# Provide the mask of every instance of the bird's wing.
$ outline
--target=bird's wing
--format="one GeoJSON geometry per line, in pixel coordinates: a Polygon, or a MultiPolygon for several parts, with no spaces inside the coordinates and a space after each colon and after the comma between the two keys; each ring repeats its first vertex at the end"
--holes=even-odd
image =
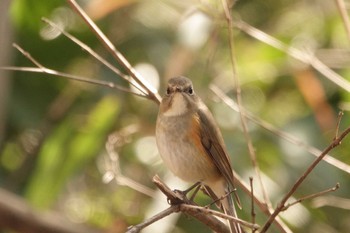
{"type": "Polygon", "coordinates": [[[200,127],[199,133],[201,142],[207,154],[212,160],[218,169],[230,185],[234,186],[233,181],[234,179],[231,165],[230,160],[227,153],[222,135],[215,123],[215,121],[208,109],[204,108],[200,108],[197,112],[199,120],[204,127],[200,127]]]}
{"type": "MultiPolygon", "coordinates": [[[[207,154],[212,160],[225,179],[232,188],[235,189],[233,173],[230,160],[224,142],[222,135],[218,128],[212,115],[206,107],[203,107],[198,109],[197,113],[199,122],[200,122],[206,127],[200,127],[199,133],[201,142],[207,154]]],[[[233,192],[238,205],[241,209],[241,204],[236,192],[233,192]]]]}

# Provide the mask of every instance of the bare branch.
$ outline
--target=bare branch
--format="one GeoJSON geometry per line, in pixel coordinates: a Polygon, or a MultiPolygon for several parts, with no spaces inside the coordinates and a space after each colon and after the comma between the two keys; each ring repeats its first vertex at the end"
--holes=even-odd
{"type": "Polygon", "coordinates": [[[97,233],[101,231],[86,227],[86,226],[70,222],[62,216],[52,212],[48,212],[44,214],[38,212],[34,210],[22,199],[11,193],[6,190],[0,189],[0,227],[3,229],[11,229],[17,232],[30,233],[42,232],[63,233],[97,233]]]}
{"type": "Polygon", "coordinates": [[[315,198],[331,192],[333,192],[339,189],[340,188],[340,184],[338,183],[333,187],[316,193],[302,197],[295,201],[287,204],[284,207],[281,211],[285,211],[286,210],[290,207],[296,204],[301,203],[301,202],[306,200],[315,198]]]}
{"type": "Polygon", "coordinates": [[[255,230],[259,229],[260,226],[256,224],[251,223],[235,217],[210,209],[199,206],[196,206],[192,204],[181,204],[180,206],[180,210],[183,212],[188,214],[190,212],[195,214],[202,213],[206,215],[211,215],[219,217],[225,219],[232,220],[242,225],[252,229],[255,230]]]}
{"type": "Polygon", "coordinates": [[[294,184],[290,190],[283,198],[281,202],[280,202],[275,210],[269,218],[263,227],[261,231],[261,233],[266,232],[269,228],[276,217],[283,209],[284,208],[287,201],[293,194],[303,182],[306,178],[313,170],[318,164],[331,150],[340,145],[342,141],[350,132],[350,127],[349,127],[337,138],[333,140],[333,141],[322,153],[319,157],[314,160],[314,161],[306,170],[294,184]]]}
{"type": "Polygon", "coordinates": [[[234,47],[233,26],[233,22],[232,17],[229,10],[230,6],[229,2],[226,0],[222,0],[222,3],[226,19],[228,26],[228,38],[229,42],[232,72],[233,77],[236,91],[237,106],[238,106],[241,122],[245,138],[246,139],[250,157],[256,174],[262,191],[264,201],[268,206],[272,206],[268,196],[264,185],[262,181],[260,169],[256,158],[256,154],[254,148],[251,138],[248,132],[248,127],[246,117],[242,112],[242,102],[241,89],[239,81],[236,70],[236,63],[234,47]]]}
{"type": "Polygon", "coordinates": [[[341,76],[332,70],[319,60],[318,58],[311,54],[309,54],[298,49],[290,46],[284,43],[262,31],[254,27],[243,21],[236,21],[235,26],[249,35],[271,46],[284,52],[294,58],[306,64],[309,64],[328,79],[339,87],[349,92],[350,92],[350,83],[345,79],[341,76]]]}
{"type": "Polygon", "coordinates": [[[141,223],[133,226],[130,226],[126,232],[127,233],[137,233],[139,232],[146,227],[163,218],[173,213],[180,211],[180,206],[178,205],[172,205],[172,206],[157,214],[141,223]]]}
{"type": "MultiPolygon", "coordinates": [[[[251,211],[252,223],[255,224],[255,219],[256,215],[254,205],[254,190],[253,181],[253,177],[249,177],[250,184],[251,196],[251,211]]],[[[253,229],[253,232],[255,232],[255,229],[253,229]]]]}
{"type": "Polygon", "coordinates": [[[150,96],[146,95],[144,95],[134,92],[127,88],[118,85],[112,82],[105,81],[101,80],[91,79],[83,77],[77,75],[69,74],[54,70],[48,68],[44,66],[35,59],[32,57],[30,53],[26,51],[18,45],[17,44],[13,44],[14,47],[22,54],[38,67],[39,68],[29,67],[14,67],[10,66],[6,67],[0,67],[0,69],[7,70],[30,72],[43,73],[55,76],[82,82],[103,86],[121,91],[145,98],[150,99],[150,96]]]}
{"type": "Polygon", "coordinates": [[[112,71],[120,77],[127,81],[128,82],[141,92],[142,94],[146,96],[147,94],[140,86],[135,84],[130,78],[105,59],[102,57],[87,45],[66,31],[53,22],[48,19],[43,17],[42,21],[59,31],[65,36],[73,42],[89,53],[92,56],[112,71]]]}
{"type": "Polygon", "coordinates": [[[143,89],[147,91],[149,98],[158,104],[160,103],[161,98],[155,89],[144,80],[142,76],[134,69],[123,55],[119,52],[108,38],[103,33],[97,26],[93,21],[77,3],[73,0],[67,0],[73,10],[75,10],[89,26],[92,31],[97,37],[100,41],[111,54],[118,62],[121,65],[125,68],[128,73],[143,89]]]}
{"type": "Polygon", "coordinates": [[[12,44],[14,48],[15,48],[23,55],[35,65],[43,71],[41,72],[45,72],[45,67],[40,63],[32,57],[30,53],[26,51],[18,45],[15,43],[12,44]]]}
{"type": "MultiPolygon", "coordinates": [[[[168,200],[168,202],[172,205],[178,205],[186,203],[187,204],[194,204],[194,203],[187,199],[182,193],[178,192],[173,192],[167,185],[163,183],[157,175],[153,176],[153,181],[159,189],[162,192],[167,196],[168,200]]],[[[217,232],[224,233],[229,233],[229,229],[224,223],[220,221],[216,218],[210,215],[205,214],[201,213],[195,214],[197,213],[187,213],[190,215],[205,224],[213,230],[217,232]]]]}
{"type": "Polygon", "coordinates": [[[187,198],[183,192],[173,191],[165,184],[164,184],[157,175],[153,177],[153,181],[157,186],[167,197],[169,203],[173,206],[179,206],[179,211],[180,211],[193,217],[205,224],[213,230],[217,232],[229,232],[228,227],[222,222],[212,216],[215,216],[226,219],[232,220],[252,229],[258,229],[259,227],[258,225],[250,223],[240,219],[227,215],[226,214],[203,207],[198,206],[193,202],[187,198]]]}
{"type": "MultiPolygon", "coordinates": [[[[299,146],[307,151],[311,154],[317,157],[323,152],[318,149],[308,145],[303,141],[296,137],[290,134],[280,130],[271,124],[255,116],[246,110],[242,108],[242,113],[251,121],[265,129],[285,140],[295,145],[299,146]]],[[[236,103],[230,98],[220,89],[214,85],[210,85],[210,88],[214,93],[217,96],[228,106],[233,110],[239,113],[239,109],[236,103]]],[[[341,170],[349,174],[350,174],[350,166],[347,164],[327,154],[323,159],[326,162],[331,165],[336,167],[341,170]]]]}
{"type": "Polygon", "coordinates": [[[344,0],[336,0],[336,3],[341,16],[343,21],[347,36],[350,42],[350,23],[349,16],[347,12],[346,6],[345,5],[344,0]]]}
{"type": "Polygon", "coordinates": [[[338,113],[338,118],[336,128],[335,139],[338,138],[339,133],[339,129],[342,117],[343,117],[344,113],[345,112],[341,111],[338,113]]]}

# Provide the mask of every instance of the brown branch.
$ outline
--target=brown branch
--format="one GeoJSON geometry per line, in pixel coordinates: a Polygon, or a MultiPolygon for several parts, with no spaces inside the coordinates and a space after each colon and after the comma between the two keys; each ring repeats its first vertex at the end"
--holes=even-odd
{"type": "Polygon", "coordinates": [[[229,228],[222,222],[215,217],[214,216],[235,221],[243,225],[252,229],[257,229],[260,227],[256,224],[253,224],[245,221],[225,214],[220,212],[216,211],[203,207],[197,206],[193,201],[189,200],[183,192],[176,191],[172,191],[167,185],[163,183],[157,175],[153,176],[153,181],[159,189],[159,190],[165,194],[171,207],[140,224],[129,228],[128,233],[133,233],[138,232],[145,227],[162,218],[172,213],[177,212],[181,212],[191,216],[197,219],[203,223],[216,232],[224,233],[229,232],[229,228]]]}
{"type": "Polygon", "coordinates": [[[331,150],[340,145],[342,141],[350,132],[350,127],[349,127],[338,137],[333,140],[333,141],[322,153],[307,169],[303,174],[294,184],[290,190],[283,198],[281,202],[280,202],[275,210],[269,218],[263,227],[261,231],[261,233],[263,233],[267,231],[276,217],[285,207],[285,205],[287,201],[293,194],[303,182],[306,178],[313,170],[318,164],[331,150]]]}
{"type": "MultiPolygon", "coordinates": [[[[256,221],[255,219],[256,215],[254,205],[254,190],[253,181],[253,177],[249,177],[250,184],[251,196],[251,212],[252,222],[254,225],[256,221]]],[[[255,229],[253,229],[253,233],[255,232],[255,229]]]]}
{"type": "Polygon", "coordinates": [[[306,200],[315,198],[331,192],[333,192],[339,189],[340,188],[340,184],[338,182],[334,187],[318,192],[313,194],[302,197],[295,201],[287,204],[284,207],[281,211],[285,211],[286,210],[292,206],[296,204],[300,203],[306,200]]]}
{"type": "Polygon", "coordinates": [[[105,81],[101,80],[91,79],[76,75],[65,73],[58,71],[50,69],[44,66],[32,57],[30,53],[26,51],[18,45],[17,44],[13,44],[14,47],[23,55],[29,60],[37,66],[39,68],[31,67],[15,67],[11,66],[5,67],[0,67],[0,69],[5,70],[9,70],[27,72],[31,72],[42,73],[58,77],[69,79],[71,80],[83,82],[91,84],[98,85],[114,89],[135,95],[141,97],[150,99],[150,97],[146,95],[144,95],[134,92],[127,88],[118,85],[112,82],[105,81]]]}
{"type": "Polygon", "coordinates": [[[329,80],[335,84],[339,87],[349,92],[350,92],[350,85],[349,81],[348,81],[328,67],[323,63],[316,57],[311,54],[309,54],[298,49],[290,46],[260,30],[254,27],[243,21],[236,21],[235,26],[252,37],[265,43],[279,50],[284,52],[290,56],[306,64],[310,65],[315,69],[322,74],[329,80]]]}
{"type": "Polygon", "coordinates": [[[181,211],[180,210],[180,206],[178,205],[172,205],[172,206],[157,214],[141,223],[133,226],[130,226],[126,232],[127,233],[137,233],[139,232],[146,227],[163,218],[173,213],[181,211]]]}
{"type": "MultiPolygon", "coordinates": [[[[266,216],[270,217],[272,212],[274,211],[272,208],[272,207],[267,206],[265,202],[255,195],[252,195],[249,186],[243,181],[242,177],[240,177],[238,173],[237,173],[233,170],[234,175],[237,186],[241,188],[243,192],[244,192],[250,197],[254,200],[254,202],[259,208],[266,216]]],[[[292,233],[292,232],[284,223],[281,219],[277,217],[274,222],[274,223],[278,229],[282,232],[287,233],[292,233]]]]}
{"type": "Polygon", "coordinates": [[[210,209],[204,207],[198,206],[191,204],[181,204],[180,206],[180,210],[185,213],[187,214],[191,213],[191,215],[196,215],[196,216],[200,213],[206,215],[211,215],[219,217],[224,219],[233,220],[233,221],[238,223],[241,225],[251,228],[252,230],[256,230],[259,229],[260,226],[256,224],[251,223],[243,220],[226,214],[210,209]]]}
{"type": "Polygon", "coordinates": [[[98,60],[102,64],[108,68],[113,72],[128,82],[141,92],[142,94],[146,96],[147,94],[141,87],[134,82],[126,75],[105,59],[102,57],[91,48],[87,45],[63,29],[61,28],[56,24],[48,19],[43,17],[42,21],[46,23],[55,29],[59,31],[65,36],[80,47],[87,52],[93,57],[98,60]]]}
{"type": "Polygon", "coordinates": [[[229,41],[231,62],[232,72],[233,77],[236,91],[237,106],[238,106],[243,132],[246,140],[251,161],[261,188],[264,201],[268,206],[272,206],[269,198],[264,184],[262,180],[261,173],[257,160],[255,150],[253,145],[252,140],[248,132],[248,126],[246,118],[241,109],[243,108],[242,103],[241,89],[239,81],[236,70],[236,64],[235,53],[234,48],[233,23],[232,17],[230,13],[230,5],[227,0],[222,0],[222,4],[223,6],[226,19],[228,26],[227,31],[228,29],[228,39],[229,41]]]}
{"type": "MultiPolygon", "coordinates": [[[[311,154],[317,157],[322,153],[322,151],[312,146],[310,146],[303,141],[292,135],[286,132],[280,130],[271,124],[257,117],[251,113],[244,109],[241,109],[243,114],[251,121],[281,138],[308,151],[311,154]]],[[[210,85],[210,88],[214,93],[217,96],[228,106],[234,111],[239,112],[237,104],[230,98],[220,89],[214,85],[210,85]]],[[[336,167],[341,170],[349,174],[350,174],[350,166],[347,164],[327,154],[323,159],[326,162],[331,165],[336,167]]]]}
{"type": "Polygon", "coordinates": [[[342,117],[343,117],[344,113],[345,112],[341,111],[338,113],[338,116],[336,128],[335,138],[337,138],[339,134],[339,129],[342,117]]]}
{"type": "Polygon", "coordinates": [[[128,73],[143,89],[147,91],[147,95],[150,99],[159,104],[161,100],[161,98],[155,89],[145,81],[141,75],[134,69],[123,55],[119,52],[108,38],[103,33],[93,21],[86,13],[76,2],[75,0],[67,0],[70,5],[75,12],[79,14],[82,18],[88,25],[92,31],[97,37],[104,46],[118,62],[119,64],[123,66],[128,73]]]}
{"type": "Polygon", "coordinates": [[[0,189],[0,229],[11,229],[17,232],[24,233],[36,233],[40,232],[55,233],[97,233],[102,231],[90,228],[89,228],[80,224],[77,224],[70,222],[62,216],[52,212],[40,213],[32,209],[24,200],[9,192],[2,189],[0,189]]]}

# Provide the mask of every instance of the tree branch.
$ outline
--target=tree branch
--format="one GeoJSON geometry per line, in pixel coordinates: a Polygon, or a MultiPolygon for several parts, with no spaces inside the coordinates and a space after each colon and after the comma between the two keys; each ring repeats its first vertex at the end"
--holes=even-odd
{"type": "Polygon", "coordinates": [[[350,127],[349,127],[338,137],[333,140],[333,141],[322,153],[306,170],[300,178],[295,182],[293,186],[290,190],[283,198],[281,202],[280,202],[275,210],[269,218],[263,227],[261,231],[261,233],[263,233],[267,231],[276,217],[285,207],[285,205],[287,201],[293,194],[306,178],[318,164],[331,150],[340,145],[342,141],[350,132],[350,127]]]}
{"type": "MultiPolygon", "coordinates": [[[[312,146],[307,145],[305,142],[286,132],[280,130],[271,124],[259,118],[243,108],[241,110],[244,115],[251,121],[281,138],[295,145],[299,146],[307,151],[311,154],[317,157],[322,153],[322,151],[312,146]]],[[[236,103],[230,98],[220,89],[214,85],[210,85],[210,88],[214,93],[217,96],[228,106],[233,110],[237,112],[240,111],[236,103]]],[[[328,154],[323,158],[324,161],[333,166],[349,174],[350,174],[350,166],[347,164],[335,158],[328,154]]]]}
{"type": "Polygon", "coordinates": [[[161,98],[155,89],[150,85],[144,79],[130,64],[127,60],[115,47],[112,43],[102,31],[98,27],[82,8],[77,4],[75,0],[67,0],[70,5],[75,12],[79,14],[82,18],[88,25],[92,31],[97,37],[104,46],[118,62],[119,64],[123,66],[128,73],[143,89],[147,91],[148,96],[155,102],[159,105],[161,98]]]}
{"type": "Polygon", "coordinates": [[[264,184],[262,180],[261,173],[259,165],[257,161],[255,150],[253,145],[252,140],[248,132],[248,126],[246,116],[242,112],[242,107],[243,109],[242,102],[241,89],[236,69],[236,61],[234,47],[233,26],[233,22],[232,17],[230,13],[230,8],[228,0],[222,0],[222,3],[228,27],[228,37],[230,49],[231,64],[233,77],[236,91],[237,106],[238,106],[244,136],[246,140],[249,153],[251,161],[257,177],[262,193],[263,199],[267,206],[272,206],[269,198],[264,184]]]}
{"type": "Polygon", "coordinates": [[[306,64],[310,65],[315,69],[322,74],[329,80],[335,84],[339,87],[349,92],[350,92],[350,85],[349,81],[348,81],[321,62],[318,58],[311,54],[309,54],[298,49],[290,46],[277,39],[258,29],[241,20],[236,22],[235,21],[235,26],[252,37],[265,43],[279,50],[284,52],[290,56],[306,64]]]}
{"type": "Polygon", "coordinates": [[[216,211],[203,207],[197,206],[195,203],[188,199],[184,193],[177,191],[172,191],[167,185],[163,183],[157,175],[153,176],[153,181],[159,189],[159,190],[165,194],[171,207],[165,210],[140,224],[133,226],[128,229],[127,233],[136,233],[151,224],[166,216],[176,212],[181,212],[191,216],[195,218],[203,223],[216,232],[223,233],[228,233],[229,229],[226,225],[215,217],[214,216],[235,221],[243,225],[252,229],[257,229],[260,227],[256,224],[253,224],[245,221],[225,214],[220,212],[216,211]]]}
{"type": "Polygon", "coordinates": [[[83,225],[77,224],[70,222],[62,216],[52,212],[40,213],[32,209],[24,200],[9,192],[4,190],[5,189],[0,189],[0,228],[6,228],[14,230],[21,233],[36,233],[40,232],[53,233],[97,233],[102,231],[90,228],[83,225]]]}
{"type": "Polygon", "coordinates": [[[340,184],[338,183],[333,187],[313,194],[312,194],[302,197],[295,201],[287,204],[284,207],[281,211],[285,211],[286,210],[292,206],[306,200],[315,198],[331,192],[333,192],[339,189],[340,188],[340,184]]]}

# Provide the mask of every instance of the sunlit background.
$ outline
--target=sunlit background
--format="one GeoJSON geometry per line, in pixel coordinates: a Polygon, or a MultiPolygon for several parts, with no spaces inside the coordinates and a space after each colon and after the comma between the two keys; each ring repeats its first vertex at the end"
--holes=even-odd
{"type": "MultiPolygon", "coordinates": [[[[124,232],[127,226],[134,225],[168,207],[165,197],[153,186],[152,177],[158,173],[171,188],[184,189],[189,186],[168,172],[162,163],[156,147],[154,135],[158,106],[151,101],[105,87],[67,80],[38,73],[20,72],[6,72],[0,69],[0,187],[22,200],[40,214],[55,213],[73,223],[81,224],[97,232],[124,232]]],[[[316,0],[312,1],[244,1],[240,0],[235,4],[231,13],[235,21],[241,20],[277,39],[268,45],[261,36],[254,37],[238,27],[234,28],[234,51],[237,72],[242,91],[243,106],[261,123],[267,124],[277,130],[273,132],[248,119],[248,127],[262,173],[263,180],[274,207],[315,157],[310,151],[322,150],[329,145],[336,134],[338,111],[345,110],[338,130],[344,130],[350,123],[350,92],[344,86],[338,85],[314,68],[293,56],[291,48],[301,51],[305,59],[314,56],[327,67],[339,74],[346,82],[350,82],[350,42],[335,1],[316,0]],[[279,43],[284,43],[285,48],[275,48],[279,43]],[[288,134],[292,142],[281,135],[288,134]]],[[[249,183],[248,177],[253,176],[256,193],[260,190],[248,151],[239,114],[212,91],[217,89],[234,101],[236,97],[226,23],[220,1],[206,0],[199,1],[153,0],[146,1],[126,0],[87,0],[78,2],[133,66],[162,96],[168,77],[184,75],[192,79],[197,93],[211,109],[223,133],[235,170],[249,183]]],[[[15,41],[43,65],[49,68],[94,79],[107,80],[129,88],[127,83],[89,55],[55,29],[41,21],[42,16],[48,18],[86,43],[98,53],[121,69],[99,42],[89,28],[69,6],[66,1],[2,0],[0,4],[0,66],[35,66],[10,45],[15,41]]],[[[345,165],[350,163],[350,138],[346,138],[340,147],[331,152],[332,156],[344,164],[346,170],[322,161],[294,195],[294,200],[335,186],[338,181],[341,189],[291,207],[281,215],[293,232],[327,233],[350,232],[350,169],[345,165]]],[[[195,220],[179,214],[174,214],[145,229],[144,232],[180,233],[189,232],[212,232],[208,228],[195,220]]],[[[239,189],[244,209],[237,214],[243,219],[251,222],[250,199],[239,189]]],[[[263,225],[267,217],[257,209],[257,223],[263,225]]],[[[204,205],[211,201],[203,195],[195,200],[204,205]]],[[[1,223],[2,232],[11,232],[7,223],[1,223]]],[[[269,232],[280,232],[273,226],[269,232]]]]}

